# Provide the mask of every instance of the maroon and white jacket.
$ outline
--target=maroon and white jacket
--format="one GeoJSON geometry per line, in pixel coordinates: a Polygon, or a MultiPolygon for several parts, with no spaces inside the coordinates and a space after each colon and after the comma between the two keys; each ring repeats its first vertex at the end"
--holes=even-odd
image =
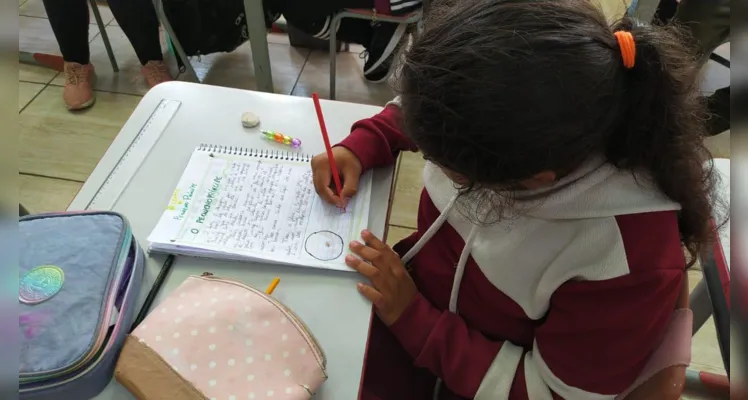
{"type": "MultiPolygon", "coordinates": [[[[396,246],[421,292],[390,330],[418,367],[425,368],[442,380],[439,398],[512,399],[611,399],[629,387],[640,373],[663,334],[673,312],[681,288],[685,263],[676,218],[680,207],[644,181],[595,158],[574,173],[562,179],[559,186],[575,181],[529,208],[521,216],[487,226],[473,225],[454,208],[457,192],[453,184],[439,168],[428,162],[423,172],[425,187],[420,198],[417,232],[396,246]]],[[[353,152],[361,161],[365,170],[393,164],[400,150],[418,151],[398,128],[399,110],[397,98],[378,115],[355,123],[351,134],[340,144],[353,152]]]]}

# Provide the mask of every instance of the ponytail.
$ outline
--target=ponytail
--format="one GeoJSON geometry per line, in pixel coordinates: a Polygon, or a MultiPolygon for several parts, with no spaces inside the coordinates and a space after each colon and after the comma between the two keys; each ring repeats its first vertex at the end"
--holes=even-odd
{"type": "MultiPolygon", "coordinates": [[[[665,195],[681,205],[679,227],[681,239],[691,256],[688,263],[693,265],[700,249],[710,240],[711,192],[714,186],[711,171],[702,164],[711,158],[703,143],[705,115],[698,92],[696,56],[690,53],[676,27],[649,27],[626,18],[611,26],[595,3],[587,0],[538,0],[534,1],[452,0],[434,3],[421,32],[404,55],[396,83],[402,98],[403,131],[431,161],[471,182],[465,188],[475,193],[469,204],[478,204],[475,209],[516,210],[523,195],[521,182],[545,171],[554,171],[558,179],[576,170],[592,157],[605,156],[611,164],[633,173],[639,181],[649,180],[665,195]],[[619,32],[624,44],[623,49],[615,32],[619,32]]],[[[470,220],[485,222],[477,213],[470,220]]]]}
{"type": "MultiPolygon", "coordinates": [[[[688,266],[693,265],[701,248],[711,240],[711,230],[709,220],[712,214],[712,195],[715,185],[711,162],[705,169],[704,164],[712,158],[704,144],[705,132],[705,113],[698,87],[698,73],[695,55],[686,50],[684,38],[676,26],[658,27],[641,24],[629,18],[625,18],[612,26],[613,32],[626,31],[631,33],[635,46],[635,56],[632,68],[625,68],[622,53],[621,68],[624,78],[623,111],[617,130],[610,135],[605,149],[606,157],[613,165],[644,174],[652,180],[667,197],[681,205],[678,222],[681,239],[690,256],[688,266]]],[[[616,51],[622,51],[619,42],[611,33],[611,47],[616,51]]]]}

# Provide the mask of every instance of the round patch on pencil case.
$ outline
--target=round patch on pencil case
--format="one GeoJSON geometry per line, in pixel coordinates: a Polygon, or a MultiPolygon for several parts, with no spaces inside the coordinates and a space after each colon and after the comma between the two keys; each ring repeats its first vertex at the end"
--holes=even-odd
{"type": "Polygon", "coordinates": [[[20,280],[19,299],[22,303],[29,304],[36,304],[41,303],[49,299],[58,293],[62,288],[64,281],[64,273],[62,269],[53,265],[42,265],[34,268],[26,273],[20,280]]]}

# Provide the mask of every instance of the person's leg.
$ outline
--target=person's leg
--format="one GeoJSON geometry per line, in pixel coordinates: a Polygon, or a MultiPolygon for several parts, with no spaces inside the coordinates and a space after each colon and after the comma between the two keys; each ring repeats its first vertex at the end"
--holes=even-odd
{"type": "MultiPolygon", "coordinates": [[[[683,25],[689,29],[693,40],[692,44],[696,54],[699,58],[701,64],[705,64],[714,50],[728,39],[730,34],[730,5],[729,0],[681,0],[678,7],[674,20],[683,25]]],[[[712,136],[730,129],[730,106],[729,93],[729,86],[718,90],[706,99],[708,110],[711,115],[707,123],[708,134],[712,136]]]]}
{"type": "Polygon", "coordinates": [[[88,31],[89,25],[89,11],[85,0],[42,0],[48,16],[49,21],[61,51],[64,61],[85,64],[89,63],[88,31]]]}
{"type": "Polygon", "coordinates": [[[86,0],[42,0],[51,26],[58,43],[64,62],[64,72],[66,80],[65,87],[63,91],[63,98],[68,109],[77,110],[91,106],[95,100],[92,88],[95,77],[93,67],[90,63],[90,57],[88,41],[89,16],[86,0]]]}
{"type": "Polygon", "coordinates": [[[131,43],[143,68],[142,72],[151,88],[159,83],[172,80],[167,67],[163,61],[163,55],[161,47],[159,31],[159,22],[153,4],[150,0],[107,0],[110,8],[119,25],[131,43]]]}
{"type": "MultiPolygon", "coordinates": [[[[398,15],[413,11],[421,6],[421,0],[323,0],[314,2],[306,0],[276,0],[279,10],[284,16],[290,25],[323,40],[329,39],[332,19],[331,15],[344,9],[375,9],[398,15]]],[[[343,42],[353,43],[363,45],[366,49],[366,61],[364,67],[364,75],[367,80],[374,82],[380,82],[385,80],[389,74],[395,52],[405,33],[407,27],[399,24],[347,18],[342,20],[336,32],[337,39],[343,42]]]]}
{"type": "MultiPolygon", "coordinates": [[[[374,8],[374,0],[321,0],[317,1],[301,0],[275,0],[271,1],[289,24],[315,37],[323,39],[329,38],[331,18],[332,15],[346,8],[355,8],[370,9],[374,8]]],[[[343,41],[367,46],[371,38],[372,27],[370,21],[360,20],[350,24],[351,19],[345,19],[337,31],[337,37],[343,41]]]]}
{"type": "Polygon", "coordinates": [[[382,22],[373,25],[372,39],[370,43],[366,48],[367,53],[364,68],[364,76],[369,82],[378,83],[386,81],[390,74],[393,66],[395,57],[408,29],[408,25],[382,22]]]}

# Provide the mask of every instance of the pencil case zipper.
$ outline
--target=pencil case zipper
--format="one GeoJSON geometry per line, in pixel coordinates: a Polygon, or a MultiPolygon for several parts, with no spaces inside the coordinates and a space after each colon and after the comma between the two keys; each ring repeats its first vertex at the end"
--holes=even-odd
{"type": "Polygon", "coordinates": [[[265,299],[275,306],[293,323],[296,328],[302,335],[311,348],[326,377],[326,357],[321,346],[305,323],[291,309],[287,307],[281,302],[269,295],[263,292],[234,279],[218,277],[209,272],[205,272],[197,278],[231,284],[246,289],[256,294],[265,299]]]}

